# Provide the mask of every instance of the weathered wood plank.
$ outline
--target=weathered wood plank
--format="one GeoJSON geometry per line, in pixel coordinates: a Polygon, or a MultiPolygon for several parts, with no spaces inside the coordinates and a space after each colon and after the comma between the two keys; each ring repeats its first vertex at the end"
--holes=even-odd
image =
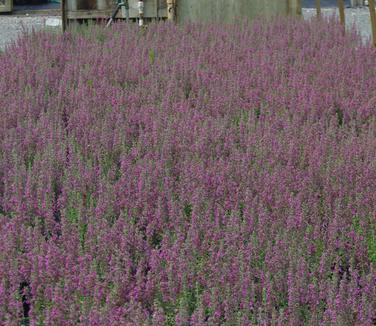
{"type": "Polygon", "coordinates": [[[67,11],[66,0],[61,0],[61,4],[62,20],[62,31],[64,32],[66,31],[67,17],[67,11]]]}
{"type": "Polygon", "coordinates": [[[13,0],[0,0],[0,12],[11,12],[13,8],[13,0]]]}
{"type": "MultiPolygon", "coordinates": [[[[112,10],[106,9],[108,10],[84,10],[68,11],[67,14],[67,18],[70,19],[83,19],[108,18],[112,15],[112,10]]],[[[116,17],[117,18],[122,18],[120,11],[116,17]]]]}
{"type": "Polygon", "coordinates": [[[373,44],[376,48],[376,19],[375,4],[374,0],[368,0],[370,14],[372,33],[373,40],[373,44]]]}
{"type": "MultiPolygon", "coordinates": [[[[102,19],[109,18],[111,15],[113,11],[112,9],[107,9],[105,10],[85,10],[67,11],[67,19],[102,19]]],[[[145,18],[165,18],[167,17],[167,13],[166,9],[163,9],[163,8],[158,10],[158,15],[156,11],[154,15],[152,15],[149,11],[148,15],[144,15],[145,18]]],[[[136,16],[135,14],[130,12],[130,18],[138,18],[138,12],[136,16]]],[[[117,18],[124,18],[121,12],[120,10],[116,17],[117,18]]]]}

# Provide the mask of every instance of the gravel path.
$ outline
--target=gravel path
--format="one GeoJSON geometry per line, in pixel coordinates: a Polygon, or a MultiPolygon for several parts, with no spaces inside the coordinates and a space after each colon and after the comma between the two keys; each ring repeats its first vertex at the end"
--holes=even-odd
{"type": "MultiPolygon", "coordinates": [[[[369,8],[367,7],[360,7],[356,8],[345,8],[345,15],[346,29],[352,29],[355,23],[355,27],[360,33],[364,42],[367,42],[371,37],[371,28],[369,8]]],[[[308,8],[303,8],[303,15],[306,20],[316,15],[316,9],[308,8]]],[[[334,14],[338,15],[338,8],[322,8],[322,14],[325,16],[330,16],[334,14]]]]}
{"type": "Polygon", "coordinates": [[[4,15],[0,15],[0,50],[4,50],[7,45],[18,38],[19,35],[25,30],[31,31],[32,29],[36,30],[40,30],[47,27],[51,22],[55,22],[58,17],[54,16],[18,16],[4,15]]]}
{"type": "MultiPolygon", "coordinates": [[[[56,22],[59,18],[55,16],[22,16],[0,15],[0,50],[4,50],[6,46],[13,41],[19,36],[23,29],[31,30],[33,28],[37,30],[43,29],[52,22],[56,22]]],[[[360,32],[364,41],[367,41],[371,35],[371,30],[369,12],[368,7],[362,7],[360,8],[346,8],[346,22],[347,28],[352,28],[354,22],[360,32]]],[[[316,14],[315,8],[303,8],[303,14],[304,18],[308,19],[316,14]]],[[[333,8],[322,8],[323,15],[329,15],[338,14],[338,9],[331,7],[333,8]]]]}

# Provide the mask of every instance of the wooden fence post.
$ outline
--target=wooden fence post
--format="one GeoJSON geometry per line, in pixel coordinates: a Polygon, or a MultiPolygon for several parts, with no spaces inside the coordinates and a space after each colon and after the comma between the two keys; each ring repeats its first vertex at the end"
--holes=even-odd
{"type": "Polygon", "coordinates": [[[316,9],[317,17],[320,17],[321,15],[321,5],[320,0],[316,0],[316,9]]]}
{"type": "Polygon", "coordinates": [[[299,16],[303,15],[302,14],[302,9],[301,0],[297,0],[296,14],[299,16]]]}
{"type": "Polygon", "coordinates": [[[368,0],[369,9],[370,13],[371,22],[372,32],[373,41],[373,45],[376,46],[376,19],[375,4],[374,0],[368,0]]]}
{"type": "Polygon", "coordinates": [[[66,30],[67,18],[67,11],[66,0],[61,0],[61,9],[62,17],[61,15],[62,21],[62,28],[63,34],[66,30]]]}
{"type": "Polygon", "coordinates": [[[344,0],[337,0],[338,7],[339,9],[340,22],[345,28],[345,15],[344,0]]]}
{"type": "Polygon", "coordinates": [[[302,11],[301,0],[288,0],[287,3],[287,8],[286,8],[288,16],[289,15],[300,16],[302,15],[302,11]]]}

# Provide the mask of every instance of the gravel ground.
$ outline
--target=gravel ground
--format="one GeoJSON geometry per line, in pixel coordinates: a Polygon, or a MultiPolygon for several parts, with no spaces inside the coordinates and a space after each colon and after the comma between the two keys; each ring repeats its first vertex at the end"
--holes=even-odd
{"type": "MultiPolygon", "coordinates": [[[[31,30],[33,28],[39,30],[48,27],[49,23],[53,19],[57,20],[57,16],[22,16],[0,15],[0,50],[4,50],[6,46],[16,39],[19,36],[23,29],[31,30]]],[[[367,41],[371,35],[371,30],[369,12],[368,7],[363,7],[359,8],[346,8],[346,23],[348,29],[352,28],[354,22],[356,27],[360,32],[364,41],[367,41]]],[[[309,8],[303,8],[303,14],[304,18],[308,19],[316,14],[315,9],[309,8]]],[[[322,8],[323,15],[329,15],[338,14],[338,9],[331,7],[333,8],[322,8]]]]}
{"type": "Polygon", "coordinates": [[[20,16],[4,15],[0,15],[0,50],[4,50],[8,44],[17,39],[20,34],[25,30],[31,31],[32,29],[39,30],[50,27],[47,25],[52,22],[58,18],[55,16],[20,16]]]}
{"type": "MultiPolygon", "coordinates": [[[[372,37],[371,30],[370,15],[368,7],[360,7],[356,8],[345,8],[345,15],[346,29],[352,29],[355,23],[355,27],[360,33],[364,42],[366,42],[372,37]]],[[[316,15],[316,9],[309,8],[305,8],[301,11],[303,11],[303,15],[306,20],[316,15]]],[[[338,8],[322,8],[322,14],[325,16],[330,16],[334,14],[338,15],[338,8]]]]}

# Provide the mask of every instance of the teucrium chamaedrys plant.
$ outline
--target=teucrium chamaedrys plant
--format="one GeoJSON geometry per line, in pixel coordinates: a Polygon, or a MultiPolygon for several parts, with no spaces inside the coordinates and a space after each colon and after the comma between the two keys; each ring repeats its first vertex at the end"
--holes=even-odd
{"type": "Polygon", "coordinates": [[[30,35],[7,49],[0,62],[0,323],[6,325],[124,325],[128,324],[181,325],[287,325],[371,325],[375,323],[376,123],[375,119],[376,51],[368,44],[363,46],[355,33],[344,34],[337,22],[324,20],[307,22],[279,18],[270,23],[241,24],[236,26],[192,25],[181,27],[166,24],[152,25],[142,33],[136,26],[117,24],[109,29],[94,27],[80,33],[50,34],[42,32],[30,35]]]}

